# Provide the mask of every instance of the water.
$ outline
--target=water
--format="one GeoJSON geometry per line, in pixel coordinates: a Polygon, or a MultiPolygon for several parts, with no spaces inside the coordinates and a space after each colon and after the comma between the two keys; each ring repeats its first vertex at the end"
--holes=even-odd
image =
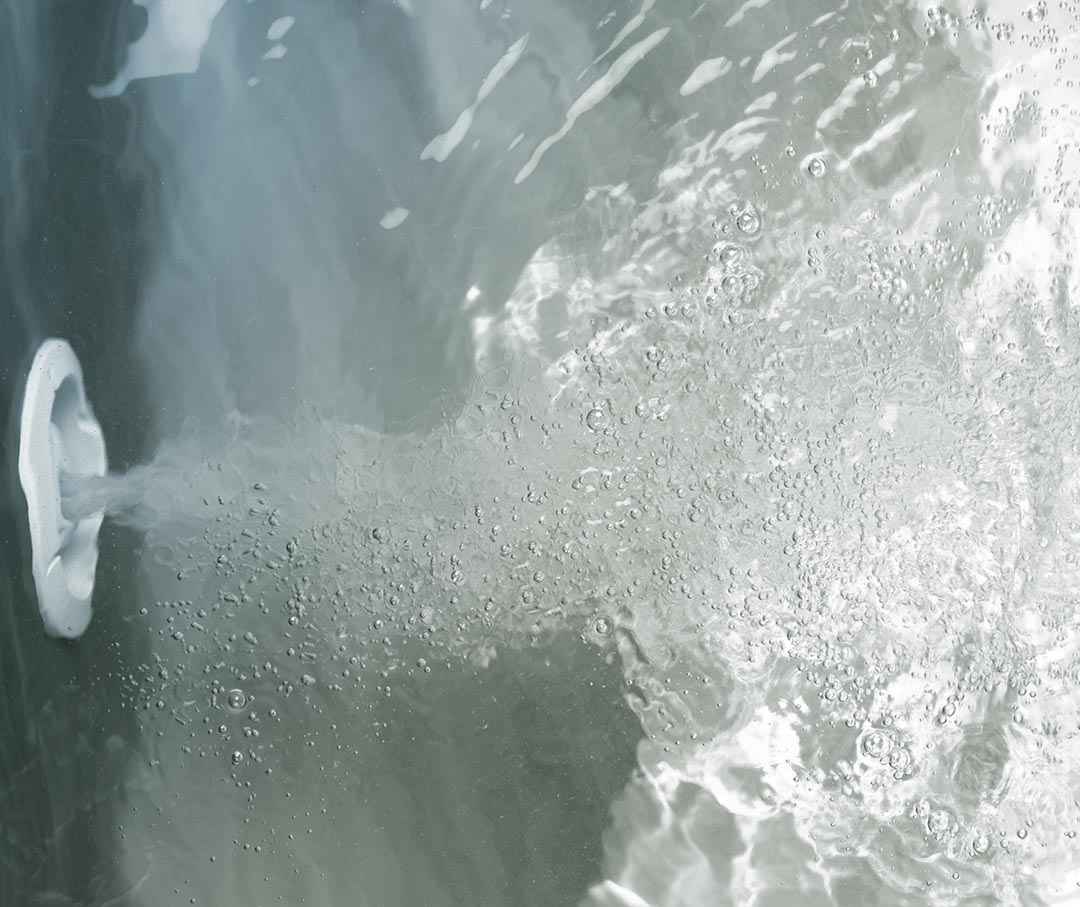
{"type": "MultiPolygon", "coordinates": [[[[1027,421],[1010,432],[998,423],[998,402],[981,416],[969,381],[959,374],[920,396],[908,373],[927,351],[886,349],[878,377],[865,380],[866,404],[837,394],[834,373],[812,353],[823,342],[841,362],[834,338],[815,339],[802,311],[784,328],[722,295],[715,275],[717,290],[701,302],[675,288],[668,312],[641,310],[641,330],[624,332],[583,374],[576,353],[555,367],[498,370],[495,388],[479,383],[455,420],[419,437],[374,436],[305,412],[189,466],[187,476],[155,466],[92,485],[80,497],[139,524],[177,581],[148,621],[164,629],[154,657],[169,681],[132,691],[135,708],[162,701],[160,733],[236,701],[275,701],[303,698],[290,722],[310,728],[304,709],[347,711],[401,684],[425,684],[463,661],[486,668],[506,647],[549,646],[568,630],[620,662],[647,739],[637,754],[649,794],[676,811],[666,828],[633,828],[644,816],[629,806],[628,877],[660,846],[672,849],[670,868],[704,858],[680,843],[699,802],[681,815],[681,788],[708,791],[709,808],[733,824],[731,851],[784,849],[810,839],[824,874],[859,861],[893,890],[933,885],[942,903],[976,895],[1008,877],[1017,890],[1038,890],[1071,863],[1075,810],[1068,782],[1076,758],[1053,713],[1077,706],[1071,675],[1046,666],[1072,658],[1071,607],[1054,605],[1074,580],[1069,553],[1050,542],[1051,524],[1071,520],[1068,501],[1055,498],[1052,517],[1015,509],[1026,478],[1010,472],[1017,445],[1032,443],[1027,421]],[[198,531],[176,537],[176,512],[184,507],[198,531]],[[816,363],[813,370],[776,367],[782,356],[816,363]],[[165,509],[157,513],[146,502],[152,484],[165,509]],[[243,672],[244,691],[223,692],[243,672]]],[[[277,769],[293,727],[266,732],[239,751],[215,740],[180,750],[212,761],[223,746],[227,765],[277,769]]],[[[702,903],[736,883],[704,864],[663,884],[665,903],[702,903]]],[[[795,858],[741,883],[764,892],[796,881],[795,858]]],[[[714,256],[751,268],[752,254],[726,243],[714,256]]],[[[184,758],[159,741],[159,762],[184,758]]]]}
{"type": "Polygon", "coordinates": [[[114,471],[100,477],[62,473],[60,479],[62,510],[64,516],[73,521],[104,512],[113,519],[137,528],[147,529],[151,523],[176,511],[177,503],[159,500],[154,504],[155,493],[160,494],[169,485],[176,486],[177,478],[173,471],[159,463],[137,466],[122,474],[114,471]]]}
{"type": "Polygon", "coordinates": [[[1080,342],[1076,326],[1077,12],[1065,4],[952,7],[657,3],[609,11],[544,3],[398,11],[384,49],[338,10],[264,16],[259,55],[233,56],[249,14],[226,4],[191,81],[147,82],[141,141],[165,172],[162,206],[172,214],[144,280],[137,338],[158,412],[156,456],[129,471],[64,485],[66,513],[105,512],[139,540],[139,582],[97,603],[123,623],[110,669],[139,725],[129,777],[114,804],[120,870],[147,903],[675,905],[1065,905],[1079,898],[1080,656],[1076,644],[1080,342]],[[304,48],[304,32],[326,38],[325,63],[273,76],[304,48]],[[248,132],[274,134],[283,108],[299,123],[263,152],[248,132]],[[488,57],[446,79],[477,33],[488,57]],[[406,116],[410,91],[429,98],[436,122],[406,116]],[[419,75],[385,60],[407,42],[419,75]],[[389,139],[369,138],[371,111],[383,112],[389,139]]]}

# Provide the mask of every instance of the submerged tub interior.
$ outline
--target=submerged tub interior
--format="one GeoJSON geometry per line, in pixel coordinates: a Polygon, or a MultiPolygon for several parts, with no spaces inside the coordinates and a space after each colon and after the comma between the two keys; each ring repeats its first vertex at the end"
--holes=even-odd
{"type": "Polygon", "coordinates": [[[103,514],[91,620],[53,640],[31,566],[32,501],[11,469],[3,503],[0,662],[0,900],[20,904],[694,907],[698,905],[1025,905],[1073,903],[1080,895],[1077,426],[1078,11],[1068,3],[917,6],[905,3],[705,2],[273,2],[147,0],[76,12],[61,3],[3,6],[10,50],[4,96],[2,383],[8,464],[19,460],[19,399],[40,341],[62,336],[77,356],[110,454],[63,483],[63,513],[76,522],[103,514]]]}

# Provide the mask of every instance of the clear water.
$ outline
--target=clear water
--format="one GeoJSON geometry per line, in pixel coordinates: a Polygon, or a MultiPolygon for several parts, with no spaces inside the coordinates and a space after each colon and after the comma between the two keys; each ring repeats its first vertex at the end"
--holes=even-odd
{"type": "Polygon", "coordinates": [[[103,509],[138,542],[136,581],[102,585],[98,606],[122,622],[107,671],[123,683],[118,708],[138,715],[124,779],[95,806],[112,818],[123,903],[454,905],[1040,905],[1080,903],[1080,722],[1078,444],[1077,208],[1080,9],[1069,3],[952,5],[676,2],[405,4],[283,9],[211,3],[193,75],[154,75],[137,53],[98,103],[135,93],[141,114],[133,143],[164,175],[135,332],[155,413],[156,457],[129,472],[64,487],[70,513],[103,509]]]}

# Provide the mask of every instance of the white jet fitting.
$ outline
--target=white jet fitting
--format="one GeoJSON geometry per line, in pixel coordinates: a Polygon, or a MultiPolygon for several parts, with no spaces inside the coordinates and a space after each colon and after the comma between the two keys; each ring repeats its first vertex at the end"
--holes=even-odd
{"type": "Polygon", "coordinates": [[[61,475],[104,477],[108,465],[103,433],[86,398],[82,370],[73,348],[64,340],[48,339],[38,348],[28,376],[20,423],[19,477],[27,503],[32,554],[32,570],[40,613],[49,635],[77,639],[89,625],[98,551],[98,538],[104,511],[72,520],[64,515],[61,497],[61,475]]]}

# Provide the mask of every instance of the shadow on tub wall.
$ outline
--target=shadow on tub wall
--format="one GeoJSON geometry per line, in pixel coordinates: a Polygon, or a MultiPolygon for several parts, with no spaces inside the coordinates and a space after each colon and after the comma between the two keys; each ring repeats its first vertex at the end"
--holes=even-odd
{"type": "MultiPolygon", "coordinates": [[[[89,392],[105,430],[113,464],[121,468],[144,457],[148,407],[132,342],[137,288],[144,255],[142,220],[149,186],[148,171],[125,152],[134,112],[129,103],[103,107],[88,96],[85,84],[116,66],[125,41],[140,25],[138,11],[125,2],[77,5],[55,2],[28,4],[7,0],[0,4],[0,421],[4,467],[0,498],[0,903],[93,903],[119,895],[125,884],[109,867],[114,822],[94,804],[120,784],[135,736],[130,716],[117,707],[120,680],[109,668],[110,647],[122,624],[100,601],[97,620],[83,641],[67,643],[45,637],[34,597],[25,524],[25,505],[17,479],[17,426],[25,371],[38,344],[49,335],[67,337],[82,358],[89,392]]],[[[129,544],[118,544],[117,532],[106,532],[99,584],[106,588],[122,586],[134,567],[129,544]]]]}

